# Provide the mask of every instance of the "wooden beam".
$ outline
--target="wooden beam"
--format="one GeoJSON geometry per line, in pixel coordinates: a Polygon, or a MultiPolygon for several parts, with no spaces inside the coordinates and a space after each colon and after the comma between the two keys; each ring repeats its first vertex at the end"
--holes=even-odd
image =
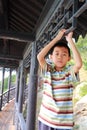
{"type": "Polygon", "coordinates": [[[48,0],[46,6],[44,8],[39,20],[38,21],[36,28],[37,31],[38,29],[36,37],[40,38],[39,37],[41,36],[45,29],[48,25],[56,11],[57,11],[60,6],[61,8],[62,3],[63,5],[64,0],[59,1],[61,0],[56,0],[52,1],[48,0]]]}
{"type": "Polygon", "coordinates": [[[0,65],[1,67],[10,68],[15,68],[13,69],[18,68],[19,64],[17,62],[16,64],[14,60],[14,63],[10,62],[11,63],[7,63],[3,61],[2,63],[0,60],[0,65]]]}
{"type": "Polygon", "coordinates": [[[0,29],[8,29],[8,0],[1,0],[0,3],[0,29]]]}
{"type": "Polygon", "coordinates": [[[0,55],[0,59],[9,60],[17,60],[18,61],[23,59],[23,57],[21,56],[15,55],[17,56],[13,55],[1,54],[0,55]]]}
{"type": "Polygon", "coordinates": [[[3,0],[3,14],[4,18],[3,16],[4,19],[5,29],[8,29],[8,0],[3,0]]]}
{"type": "Polygon", "coordinates": [[[36,40],[35,39],[35,34],[31,34],[24,32],[8,31],[6,30],[0,30],[0,38],[3,39],[7,39],[20,41],[27,42],[36,40]]]}
{"type": "Polygon", "coordinates": [[[83,5],[83,7],[82,5],[78,11],[75,12],[77,13],[74,13],[72,17],[67,21],[70,23],[71,23],[73,19],[73,17],[77,17],[76,18],[80,16],[85,10],[86,12],[87,7],[87,3],[86,1],[83,5]]]}
{"type": "MultiPolygon", "coordinates": [[[[37,24],[35,28],[37,28],[34,30],[38,30],[36,29],[41,28],[42,31],[42,26],[44,26],[43,22],[45,17],[48,13],[50,8],[53,4],[55,1],[48,0],[44,8],[43,9],[43,10],[37,24]],[[41,26],[41,27],[40,28],[40,26],[41,26]]],[[[53,11],[53,8],[52,9],[53,11]]],[[[46,22],[47,22],[47,21],[46,20],[46,22]]],[[[46,24],[45,23],[45,25],[46,25],[46,24]]]]}
{"type": "Polygon", "coordinates": [[[2,15],[3,11],[3,7],[2,0],[0,0],[0,12],[2,15]]]}

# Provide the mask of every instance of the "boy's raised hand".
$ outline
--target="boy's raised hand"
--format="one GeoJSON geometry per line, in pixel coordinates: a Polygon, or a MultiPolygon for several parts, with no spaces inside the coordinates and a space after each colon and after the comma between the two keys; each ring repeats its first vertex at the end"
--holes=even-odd
{"type": "Polygon", "coordinates": [[[58,33],[56,37],[59,41],[62,37],[63,37],[65,32],[66,32],[66,29],[61,29],[58,33]]]}
{"type": "Polygon", "coordinates": [[[70,39],[71,41],[73,34],[73,32],[71,32],[66,35],[65,36],[66,40],[69,42],[70,39]]]}

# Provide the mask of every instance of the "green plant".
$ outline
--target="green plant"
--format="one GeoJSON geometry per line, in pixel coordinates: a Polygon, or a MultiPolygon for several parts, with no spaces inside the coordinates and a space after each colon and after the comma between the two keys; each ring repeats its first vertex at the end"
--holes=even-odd
{"type": "MultiPolygon", "coordinates": [[[[4,92],[7,91],[8,87],[8,78],[7,76],[4,80],[4,92]]],[[[16,81],[16,75],[12,75],[11,81],[11,85],[14,85],[16,81]]],[[[0,86],[1,86],[1,82],[3,81],[0,81],[0,86]]],[[[0,88],[1,90],[1,87],[0,88]]]]}
{"type": "Polygon", "coordinates": [[[74,97],[73,100],[73,105],[74,105],[80,100],[78,98],[74,97]]]}
{"type": "Polygon", "coordinates": [[[80,88],[79,93],[80,96],[82,97],[86,95],[87,95],[87,82],[84,82],[80,88]]]}
{"type": "Polygon", "coordinates": [[[83,66],[86,71],[87,69],[87,60],[86,58],[83,62],[83,65],[85,66],[83,66]]]}
{"type": "Polygon", "coordinates": [[[8,87],[8,78],[5,78],[4,83],[4,91],[7,91],[8,87]]]}
{"type": "Polygon", "coordinates": [[[13,84],[15,84],[16,80],[16,75],[14,75],[16,74],[12,75],[11,82],[13,84]]]}
{"type": "Polygon", "coordinates": [[[84,39],[83,37],[82,39],[82,36],[80,36],[76,44],[77,47],[81,55],[83,62],[84,68],[87,69],[87,34],[84,39]]]}

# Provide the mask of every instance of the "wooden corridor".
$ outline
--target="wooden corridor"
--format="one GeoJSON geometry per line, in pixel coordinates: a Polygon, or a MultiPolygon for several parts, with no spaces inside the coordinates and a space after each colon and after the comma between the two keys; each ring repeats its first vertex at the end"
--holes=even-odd
{"type": "Polygon", "coordinates": [[[11,101],[4,107],[2,111],[0,111],[0,130],[15,130],[14,121],[14,117],[13,119],[14,115],[14,100],[11,101]]]}

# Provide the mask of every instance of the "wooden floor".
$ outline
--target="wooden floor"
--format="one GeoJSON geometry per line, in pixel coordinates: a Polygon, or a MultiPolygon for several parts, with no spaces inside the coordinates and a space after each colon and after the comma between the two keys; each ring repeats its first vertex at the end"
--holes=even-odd
{"type": "Polygon", "coordinates": [[[2,111],[0,111],[0,130],[15,130],[14,121],[14,117],[13,119],[14,115],[14,100],[11,101],[4,107],[2,111]]]}

